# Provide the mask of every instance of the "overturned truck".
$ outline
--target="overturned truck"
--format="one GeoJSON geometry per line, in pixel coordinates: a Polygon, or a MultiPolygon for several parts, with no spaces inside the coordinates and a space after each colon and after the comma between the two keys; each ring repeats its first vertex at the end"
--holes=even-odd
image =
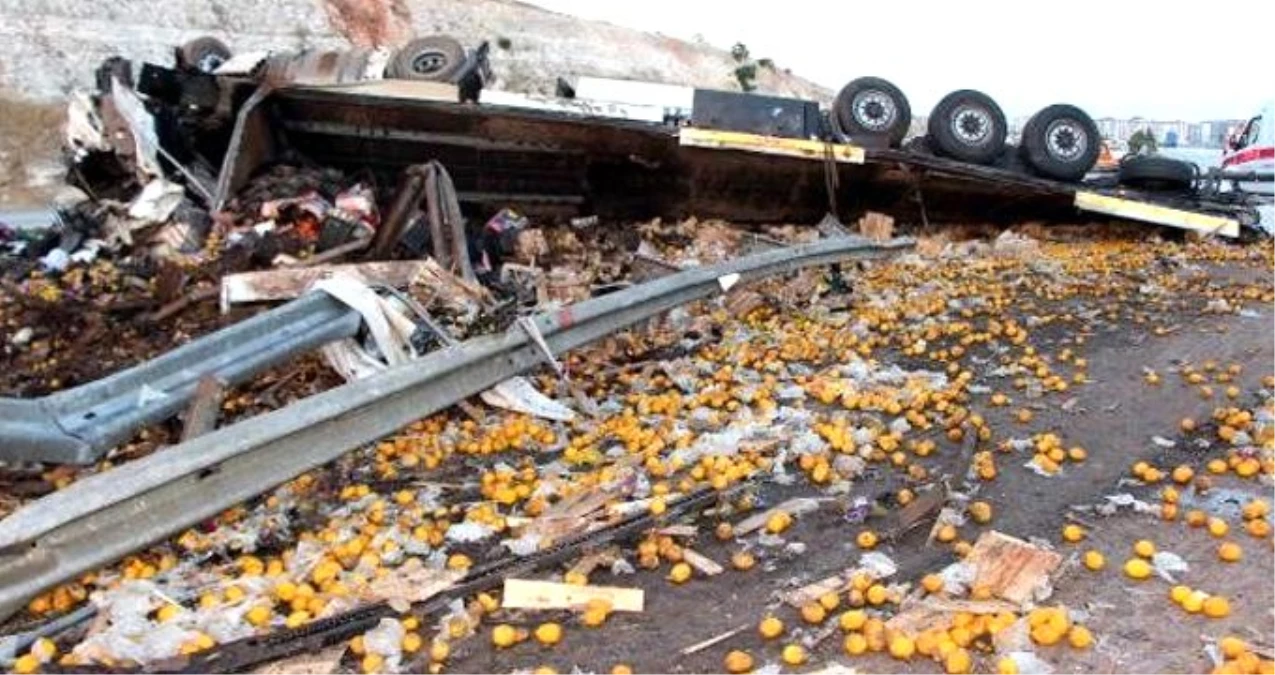
{"type": "MultiPolygon", "coordinates": [[[[590,214],[623,220],[694,215],[746,222],[815,222],[829,212],[844,220],[873,209],[912,223],[1074,220],[1078,210],[1230,236],[1258,220],[1250,195],[1218,189],[1218,177],[1161,192],[1119,184],[1115,177],[1091,173],[1102,141],[1090,116],[1072,105],[1051,105],[1029,119],[1018,148],[1008,144],[1006,118],[992,98],[973,90],[959,90],[942,99],[928,119],[928,134],[905,141],[911,118],[909,102],[897,88],[881,78],[859,78],[845,86],[827,111],[812,101],[688,88],[689,105],[655,119],[579,98],[548,99],[481,91],[490,77],[485,44],[469,52],[448,37],[418,38],[397,52],[343,52],[233,56],[222,46],[213,57],[178,59],[175,68],[144,64],[135,85],[154,114],[164,161],[215,209],[223,208],[258,175],[280,164],[332,167],[369,176],[378,186],[399,186],[408,167],[434,160],[447,167],[466,212],[507,208],[567,217],[590,214]]],[[[393,196],[385,189],[377,195],[387,208],[393,196]]]]}

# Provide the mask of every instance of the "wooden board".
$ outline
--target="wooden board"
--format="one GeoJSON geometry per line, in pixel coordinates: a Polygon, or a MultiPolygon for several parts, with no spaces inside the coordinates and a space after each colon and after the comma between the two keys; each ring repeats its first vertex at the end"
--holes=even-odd
{"type": "Polygon", "coordinates": [[[994,531],[986,531],[980,536],[964,561],[976,570],[974,585],[990,588],[993,596],[1017,604],[1030,600],[1034,589],[1045,581],[1061,562],[1062,557],[1059,553],[1036,546],[1022,540],[994,531]]]}
{"type": "Polygon", "coordinates": [[[1162,225],[1208,234],[1216,234],[1233,238],[1239,236],[1239,223],[1233,219],[1199,213],[1084,191],[1076,191],[1075,204],[1078,209],[1144,222],[1162,225]]]}
{"type": "Polygon", "coordinates": [[[583,586],[544,581],[513,579],[505,579],[501,607],[511,609],[570,609],[583,608],[590,600],[601,599],[610,601],[612,611],[642,612],[644,608],[644,590],[635,588],[611,587],[587,585],[583,586]]]}
{"type": "Polygon", "coordinates": [[[864,149],[853,145],[829,143],[812,140],[772,137],[731,131],[686,127],[679,130],[679,142],[681,146],[728,150],[736,150],[755,153],[793,157],[815,160],[824,160],[828,153],[839,163],[864,164],[864,149]]]}
{"type": "Polygon", "coordinates": [[[285,300],[299,297],[314,283],[322,279],[340,275],[349,276],[365,283],[377,283],[399,288],[407,287],[430,266],[430,260],[414,261],[376,262],[336,265],[322,265],[310,267],[285,268],[228,275],[222,278],[221,299],[223,311],[235,303],[285,300]]]}

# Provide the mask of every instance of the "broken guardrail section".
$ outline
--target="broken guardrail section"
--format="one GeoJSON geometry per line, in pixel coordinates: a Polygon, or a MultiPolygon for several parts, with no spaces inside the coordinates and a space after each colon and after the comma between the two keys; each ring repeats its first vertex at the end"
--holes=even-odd
{"type": "MultiPolygon", "coordinates": [[[[545,362],[546,354],[526,329],[518,328],[503,334],[481,337],[437,351],[410,364],[306,398],[285,408],[234,424],[83,480],[28,505],[0,522],[0,618],[8,617],[39,593],[175,534],[309,470],[327,463],[351,450],[545,362]]],[[[551,353],[556,355],[597,340],[673,308],[726,292],[736,284],[817,265],[884,257],[914,247],[914,240],[903,238],[879,243],[856,237],[841,237],[752,255],[719,265],[692,269],[537,316],[531,321],[551,353]]]]}
{"type": "Polygon", "coordinates": [[[202,376],[211,375],[231,385],[247,380],[257,373],[332,341],[355,335],[362,321],[358,313],[325,293],[314,293],[194,341],[147,362],[96,381],[36,399],[0,399],[0,460],[87,464],[96,461],[107,450],[130,437],[141,426],[171,417],[185,408],[202,376]]]}

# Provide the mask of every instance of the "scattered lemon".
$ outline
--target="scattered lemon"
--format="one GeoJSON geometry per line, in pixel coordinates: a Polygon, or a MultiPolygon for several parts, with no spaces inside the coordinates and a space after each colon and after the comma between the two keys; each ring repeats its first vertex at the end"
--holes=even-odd
{"type": "Polygon", "coordinates": [[[1246,643],[1241,639],[1231,636],[1226,636],[1219,641],[1218,645],[1224,657],[1228,659],[1236,659],[1246,652],[1248,648],[1246,643]]]}
{"type": "Polygon", "coordinates": [[[899,660],[908,660],[915,654],[916,650],[914,641],[909,637],[900,633],[892,638],[889,642],[889,653],[895,658],[899,660]]]}
{"type": "Polygon", "coordinates": [[[781,659],[786,663],[790,665],[799,665],[803,663],[807,660],[807,654],[805,648],[797,644],[788,644],[783,649],[781,653],[781,659]]]}
{"type": "Polygon", "coordinates": [[[1242,558],[1243,552],[1240,546],[1232,542],[1224,542],[1218,546],[1218,555],[1220,559],[1226,562],[1237,562],[1242,558]]]}
{"type": "Polygon", "coordinates": [[[1190,588],[1184,585],[1176,585],[1171,588],[1170,593],[1170,597],[1173,602],[1180,605],[1184,603],[1190,596],[1192,592],[1190,588]]]}
{"type": "Polygon", "coordinates": [[[1068,524],[1063,529],[1062,536],[1065,541],[1073,543],[1081,541],[1085,537],[1086,533],[1084,529],[1078,525],[1072,524],[1068,524]]]}
{"type": "Polygon", "coordinates": [[[1156,550],[1154,543],[1148,540],[1139,540],[1134,545],[1134,552],[1138,555],[1144,558],[1150,558],[1155,554],[1156,550]]]}
{"type": "Polygon", "coordinates": [[[1093,642],[1093,638],[1091,633],[1085,626],[1077,625],[1073,625],[1068,633],[1068,641],[1071,646],[1078,649],[1085,649],[1091,646],[1093,642]]]}
{"type": "Polygon", "coordinates": [[[759,623],[758,629],[761,636],[766,639],[772,639],[782,634],[784,630],[784,626],[781,620],[773,616],[768,616],[759,623]]]}
{"type": "Polygon", "coordinates": [[[859,630],[863,627],[867,619],[865,611],[857,610],[849,610],[841,614],[839,621],[839,625],[842,630],[848,632],[859,630]]]}
{"type": "Polygon", "coordinates": [[[1105,566],[1105,558],[1102,553],[1096,550],[1089,550],[1084,555],[1083,562],[1086,568],[1093,571],[1102,570],[1105,566]]]}
{"type": "Polygon", "coordinates": [[[491,634],[492,643],[499,648],[506,648],[512,646],[517,640],[517,634],[516,630],[513,626],[506,624],[501,624],[494,627],[491,634]]]}
{"type": "Polygon", "coordinates": [[[1229,530],[1228,524],[1224,520],[1214,517],[1208,519],[1207,528],[1210,534],[1219,538],[1225,536],[1229,530]]]}
{"type": "Polygon", "coordinates": [[[997,662],[997,671],[998,675],[1018,675],[1019,671],[1016,661],[1010,657],[1002,657],[997,662]]]}
{"type": "Polygon", "coordinates": [[[972,659],[968,652],[963,648],[958,647],[948,653],[944,660],[945,672],[951,675],[955,675],[969,673],[972,668],[972,659]]]}
{"type": "Polygon", "coordinates": [[[690,579],[692,575],[692,569],[688,563],[683,562],[679,562],[672,567],[668,576],[669,580],[676,584],[680,584],[690,579]]]}
{"type": "Polygon", "coordinates": [[[856,540],[859,547],[865,549],[871,549],[875,547],[878,541],[877,535],[868,529],[859,533],[856,540]]]}
{"type": "Polygon", "coordinates": [[[944,587],[944,582],[941,576],[934,574],[928,574],[920,580],[922,587],[929,593],[939,593],[944,587]]]}
{"type": "Polygon", "coordinates": [[[1144,559],[1138,558],[1127,560],[1124,566],[1124,571],[1126,575],[1135,580],[1143,580],[1149,577],[1151,573],[1151,567],[1144,559]]]}
{"type": "Polygon", "coordinates": [[[867,591],[865,595],[868,602],[872,605],[879,605],[885,603],[888,598],[888,592],[886,588],[879,584],[873,584],[867,591]]]}
{"type": "Polygon", "coordinates": [[[753,568],[756,563],[756,558],[749,552],[745,551],[741,551],[734,554],[731,559],[732,565],[735,569],[742,571],[746,571],[753,568]]]}
{"type": "Polygon", "coordinates": [[[1230,614],[1230,609],[1229,602],[1226,598],[1219,596],[1211,596],[1203,602],[1202,609],[1204,614],[1211,618],[1224,618],[1230,614]]]}
{"type": "Polygon", "coordinates": [[[1205,601],[1209,598],[1208,594],[1198,590],[1193,592],[1182,602],[1182,606],[1185,611],[1192,614],[1201,612],[1205,601]]]}
{"type": "Polygon", "coordinates": [[[747,673],[753,669],[753,658],[746,652],[738,650],[733,650],[727,654],[724,660],[725,670],[729,673],[736,674],[747,673]]]}
{"type": "Polygon", "coordinates": [[[555,645],[561,641],[562,635],[562,628],[559,624],[550,622],[541,624],[535,629],[534,634],[537,641],[546,646],[550,646],[555,645]]]}
{"type": "Polygon", "coordinates": [[[802,617],[807,623],[814,624],[819,624],[823,622],[826,616],[826,611],[823,606],[815,602],[804,604],[801,610],[802,617]]]}
{"type": "Polygon", "coordinates": [[[862,633],[851,633],[845,637],[843,645],[845,652],[850,655],[860,655],[865,653],[869,647],[866,639],[862,633]]]}

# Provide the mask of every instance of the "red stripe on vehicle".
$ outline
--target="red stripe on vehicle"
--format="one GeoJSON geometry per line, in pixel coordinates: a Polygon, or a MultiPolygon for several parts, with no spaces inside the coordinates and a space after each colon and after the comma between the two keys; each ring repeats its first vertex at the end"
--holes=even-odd
{"type": "Polygon", "coordinates": [[[1246,149],[1230,157],[1224,159],[1222,163],[1224,167],[1264,160],[1275,159],[1275,146],[1265,146],[1246,149]]]}

